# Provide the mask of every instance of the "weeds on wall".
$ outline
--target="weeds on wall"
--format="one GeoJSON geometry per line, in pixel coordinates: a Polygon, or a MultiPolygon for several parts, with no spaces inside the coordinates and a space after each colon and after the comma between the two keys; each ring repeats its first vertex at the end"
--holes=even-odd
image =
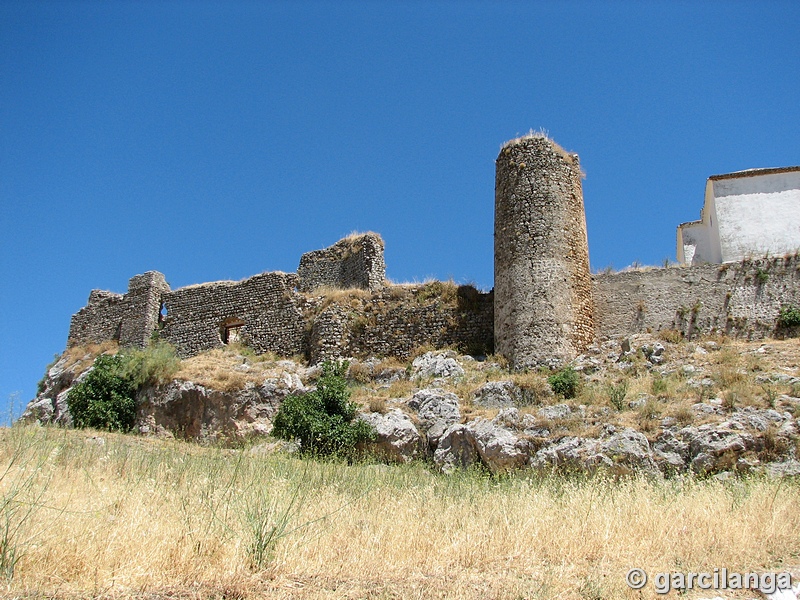
{"type": "Polygon", "coordinates": [[[793,305],[785,306],[780,310],[778,322],[779,327],[790,328],[800,326],[800,307],[793,305]]]}

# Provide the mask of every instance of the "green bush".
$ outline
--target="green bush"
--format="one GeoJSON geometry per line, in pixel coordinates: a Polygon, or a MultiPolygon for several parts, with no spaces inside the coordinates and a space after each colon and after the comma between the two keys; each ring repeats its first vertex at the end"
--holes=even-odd
{"type": "Polygon", "coordinates": [[[779,315],[778,324],[783,327],[791,327],[800,326],[800,307],[790,305],[782,308],[779,315]]]}
{"type": "Polygon", "coordinates": [[[80,428],[87,427],[126,432],[131,430],[134,424],[136,407],[135,400],[136,387],[130,375],[126,373],[126,366],[124,357],[120,355],[101,355],[95,361],[92,369],[85,378],[71,389],[67,396],[67,403],[75,426],[80,428]]]}
{"type": "Polygon", "coordinates": [[[130,378],[134,385],[138,388],[146,384],[161,384],[171,381],[180,366],[181,360],[177,357],[175,347],[164,341],[157,341],[143,349],[126,349],[121,352],[124,365],[124,374],[130,378]]]}
{"type": "Polygon", "coordinates": [[[75,426],[80,428],[87,427],[126,432],[132,430],[135,420],[136,404],[135,399],[137,391],[144,385],[165,383],[171,379],[180,367],[180,360],[176,355],[174,347],[164,341],[158,341],[143,349],[126,349],[115,355],[101,355],[94,362],[93,367],[84,380],[74,386],[67,395],[67,403],[75,426]]]}
{"type": "Polygon", "coordinates": [[[577,373],[571,367],[567,367],[548,377],[548,383],[555,394],[566,399],[574,398],[577,394],[580,381],[577,373]]]}
{"type": "Polygon", "coordinates": [[[350,395],[345,378],[348,366],[348,362],[324,362],[316,391],[303,395],[290,395],[285,399],[273,421],[273,435],[282,439],[299,442],[301,452],[322,455],[336,455],[352,457],[358,443],[375,439],[375,431],[368,423],[356,418],[357,405],[349,400],[350,395]]]}

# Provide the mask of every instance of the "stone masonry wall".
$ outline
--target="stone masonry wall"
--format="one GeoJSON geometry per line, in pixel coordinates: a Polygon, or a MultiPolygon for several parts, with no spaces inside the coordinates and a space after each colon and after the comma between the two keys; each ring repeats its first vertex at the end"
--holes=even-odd
{"type": "Polygon", "coordinates": [[[203,351],[222,346],[225,326],[229,323],[241,323],[239,331],[241,342],[251,347],[258,353],[270,351],[286,356],[306,353],[306,335],[305,322],[301,308],[301,296],[295,290],[297,283],[297,275],[274,272],[257,275],[240,282],[218,282],[186,287],[163,295],[167,313],[160,333],[161,338],[175,345],[180,355],[184,357],[193,355],[203,351]]]}
{"type": "Polygon", "coordinates": [[[800,306],[800,257],[794,256],[748,260],[739,263],[709,264],[687,267],[639,270],[594,276],[595,320],[598,337],[622,336],[644,331],[678,330],[687,337],[716,331],[736,337],[759,338],[780,333],[776,327],[781,308],[788,305],[800,306]]]}
{"type": "Polygon", "coordinates": [[[122,321],[126,312],[126,306],[123,295],[111,292],[99,290],[91,290],[87,305],[72,316],[67,343],[67,347],[91,343],[100,343],[107,340],[119,340],[122,321]]]}
{"type": "Polygon", "coordinates": [[[159,323],[162,296],[170,290],[162,273],[155,271],[149,271],[141,275],[137,275],[130,279],[125,301],[127,305],[127,316],[122,322],[119,340],[121,345],[143,348],[149,344],[152,335],[159,323]]]}
{"type": "Polygon", "coordinates": [[[495,344],[497,352],[507,357],[514,368],[524,368],[544,364],[554,366],[571,360],[594,339],[592,290],[581,182],[581,174],[577,155],[567,153],[555,143],[542,136],[527,136],[505,144],[496,161],[495,214],[495,344]]]}
{"type": "Polygon", "coordinates": [[[436,348],[455,347],[466,353],[485,354],[493,352],[493,293],[482,293],[470,286],[459,286],[438,282],[416,286],[392,286],[363,298],[356,297],[330,304],[314,319],[310,342],[310,357],[313,362],[339,357],[394,356],[403,359],[408,358],[414,349],[423,346],[436,348]]]}
{"type": "Polygon", "coordinates": [[[106,340],[118,340],[121,345],[139,347],[146,346],[158,324],[162,294],[170,290],[162,274],[156,271],[150,271],[130,279],[127,293],[123,295],[94,289],[90,294],[87,306],[82,309],[72,317],[67,346],[89,343],[99,343],[106,340]]]}
{"type": "Polygon", "coordinates": [[[374,290],[382,288],[385,284],[385,275],[384,244],[379,235],[371,233],[348,237],[325,249],[313,251],[302,255],[298,269],[299,289],[305,292],[310,292],[322,286],[344,289],[355,288],[374,290]]]}

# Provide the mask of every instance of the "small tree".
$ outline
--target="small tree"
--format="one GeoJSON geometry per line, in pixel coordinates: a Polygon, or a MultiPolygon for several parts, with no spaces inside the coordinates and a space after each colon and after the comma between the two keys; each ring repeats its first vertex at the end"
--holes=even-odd
{"type": "Polygon", "coordinates": [[[325,362],[315,391],[302,395],[290,395],[285,399],[273,421],[273,434],[277,437],[291,441],[298,440],[302,452],[323,455],[337,455],[352,456],[358,443],[375,439],[375,431],[368,423],[356,418],[358,406],[349,399],[350,395],[345,378],[348,362],[325,362]]]}
{"type": "Polygon", "coordinates": [[[92,369],[83,380],[70,390],[67,397],[67,404],[75,426],[80,428],[87,427],[125,432],[132,430],[135,420],[136,405],[135,400],[136,387],[131,376],[126,373],[125,359],[119,355],[101,355],[95,361],[92,369]]]}

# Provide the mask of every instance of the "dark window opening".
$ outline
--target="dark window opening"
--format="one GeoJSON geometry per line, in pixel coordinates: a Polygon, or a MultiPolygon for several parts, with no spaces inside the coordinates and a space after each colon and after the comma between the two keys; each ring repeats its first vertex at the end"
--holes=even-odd
{"type": "Polygon", "coordinates": [[[221,340],[223,344],[231,344],[241,342],[242,327],[244,326],[244,321],[238,318],[228,318],[222,323],[220,334],[221,340]]]}

